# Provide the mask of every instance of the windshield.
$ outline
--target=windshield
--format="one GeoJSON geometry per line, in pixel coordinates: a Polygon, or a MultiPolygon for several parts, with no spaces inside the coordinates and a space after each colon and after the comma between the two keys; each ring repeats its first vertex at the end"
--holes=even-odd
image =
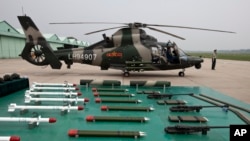
{"type": "Polygon", "coordinates": [[[178,48],[179,55],[180,57],[183,56],[187,56],[187,55],[182,49],[178,48]]]}

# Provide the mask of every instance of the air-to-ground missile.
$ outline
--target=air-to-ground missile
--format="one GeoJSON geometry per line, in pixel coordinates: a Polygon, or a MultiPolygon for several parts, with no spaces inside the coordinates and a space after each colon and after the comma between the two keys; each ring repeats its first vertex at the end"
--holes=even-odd
{"type": "Polygon", "coordinates": [[[26,90],[25,95],[30,96],[28,95],[33,95],[37,96],[40,95],[47,95],[45,96],[50,95],[51,95],[55,96],[60,95],[68,97],[76,96],[74,97],[79,96],[80,96],[83,94],[79,92],[71,92],[73,91],[65,92],[35,92],[30,90],[26,90]]]}
{"type": "Polygon", "coordinates": [[[128,89],[124,89],[112,88],[92,88],[92,91],[95,92],[105,91],[108,92],[128,92],[129,90],[128,89]]]}
{"type": "Polygon", "coordinates": [[[8,107],[8,112],[13,112],[17,109],[24,110],[34,109],[35,110],[58,110],[70,112],[70,110],[83,110],[83,106],[73,106],[69,105],[67,106],[37,106],[21,105],[16,105],[16,103],[11,103],[8,107]]]}
{"type": "Polygon", "coordinates": [[[44,87],[34,86],[34,85],[29,89],[33,91],[36,90],[40,91],[41,90],[57,90],[66,91],[70,91],[79,90],[79,88],[75,87],[44,87]]]}
{"type": "Polygon", "coordinates": [[[138,138],[146,135],[145,132],[137,131],[110,131],[94,130],[84,130],[70,129],[68,132],[68,136],[72,137],[85,136],[103,137],[129,137],[138,138]]]}
{"type": "Polygon", "coordinates": [[[38,86],[49,86],[56,87],[54,86],[68,87],[75,87],[76,85],[77,84],[69,83],[66,81],[63,83],[43,83],[33,82],[32,86],[33,85],[38,86]]]}
{"type": "Polygon", "coordinates": [[[28,122],[30,124],[36,124],[34,125],[38,126],[40,122],[54,123],[56,122],[56,118],[51,117],[49,118],[41,118],[41,116],[37,116],[39,117],[30,118],[24,117],[0,117],[0,122],[28,122]]]}
{"type": "Polygon", "coordinates": [[[86,121],[90,122],[101,121],[110,121],[125,122],[145,122],[149,120],[149,118],[145,117],[130,117],[124,116],[126,117],[122,116],[95,116],[90,115],[86,116],[86,121]]]}
{"type": "Polygon", "coordinates": [[[59,101],[64,102],[70,102],[76,104],[79,102],[87,102],[90,100],[86,98],[77,98],[79,97],[73,98],[34,98],[30,96],[25,96],[25,103],[30,103],[32,101],[39,102],[43,101],[47,101],[47,102],[49,101],[54,102],[58,101],[59,103],[59,101]]]}
{"type": "Polygon", "coordinates": [[[127,99],[117,99],[103,98],[96,98],[95,101],[97,103],[140,103],[143,101],[139,100],[127,99]]]}
{"type": "Polygon", "coordinates": [[[152,107],[138,107],[124,106],[101,106],[101,110],[104,111],[114,110],[129,111],[152,111],[155,109],[152,107]]]}

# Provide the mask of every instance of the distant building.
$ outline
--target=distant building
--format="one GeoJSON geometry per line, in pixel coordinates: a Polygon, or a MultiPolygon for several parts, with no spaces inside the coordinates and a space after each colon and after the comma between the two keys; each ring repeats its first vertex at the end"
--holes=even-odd
{"type": "MultiPolygon", "coordinates": [[[[4,21],[0,21],[0,59],[6,58],[18,58],[22,51],[25,45],[25,36],[22,29],[16,29],[9,24],[8,22],[4,21]]],[[[74,38],[70,37],[71,38],[65,37],[60,37],[55,34],[43,34],[46,39],[50,44],[53,49],[56,50],[58,46],[59,47],[86,47],[90,44],[89,43],[84,41],[80,41],[74,38]]]]}

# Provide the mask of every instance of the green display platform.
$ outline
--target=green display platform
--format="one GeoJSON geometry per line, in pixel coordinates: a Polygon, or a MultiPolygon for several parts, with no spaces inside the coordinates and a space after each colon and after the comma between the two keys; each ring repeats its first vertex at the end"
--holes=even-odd
{"type": "MultiPolygon", "coordinates": [[[[197,126],[201,125],[216,126],[228,126],[232,124],[246,124],[246,122],[239,118],[236,114],[231,111],[225,112],[220,108],[205,108],[197,112],[172,112],[168,109],[174,105],[161,105],[157,104],[158,99],[147,99],[147,94],[136,94],[137,91],[159,91],[162,93],[179,94],[192,93],[196,96],[200,96],[202,94],[234,104],[249,110],[250,109],[250,105],[231,98],[209,88],[203,87],[183,87],[173,86],[164,88],[150,87],[141,87],[117,86],[114,88],[127,88],[130,92],[126,92],[135,94],[135,97],[117,97],[117,99],[139,99],[143,101],[140,103],[129,104],[123,103],[96,103],[95,98],[92,92],[92,87],[78,86],[83,95],[79,98],[83,98],[87,97],[91,100],[86,104],[83,111],[72,111],[65,115],[61,115],[59,110],[29,110],[29,112],[23,115],[20,115],[19,111],[12,113],[8,113],[8,105],[11,103],[15,103],[19,105],[24,105],[24,96],[25,90],[22,90],[7,96],[0,98],[0,117],[31,117],[38,114],[44,117],[54,117],[58,120],[55,124],[47,123],[42,123],[37,127],[33,129],[28,129],[28,123],[15,122],[0,122],[0,136],[16,135],[21,137],[21,141],[29,141],[33,140],[38,141],[56,141],[76,141],[80,140],[97,141],[118,141],[116,140],[125,141],[139,140],[142,141],[158,141],[162,140],[171,141],[194,141],[198,140],[207,141],[229,141],[229,128],[217,129],[212,129],[205,135],[198,133],[186,135],[180,134],[169,134],[165,133],[164,128],[168,126],[173,126],[179,124],[183,124],[197,126]],[[85,130],[104,130],[127,131],[138,131],[145,132],[146,136],[139,138],[103,137],[80,137],[76,138],[67,136],[70,129],[85,130]],[[148,117],[150,120],[146,122],[106,122],[108,121],[87,122],[85,118],[89,115],[98,116],[121,116],[148,117]],[[111,106],[149,106],[154,108],[154,111],[108,111],[103,111],[99,108],[104,105],[111,106]],[[168,116],[200,116],[205,117],[209,120],[204,123],[185,122],[185,123],[172,122],[168,120],[168,116]]],[[[192,96],[184,95],[174,96],[171,99],[180,100],[185,100],[187,105],[200,105],[207,106],[212,104],[192,96]]],[[[63,102],[42,102],[42,105],[63,105],[63,102]]],[[[250,116],[249,112],[236,109],[249,118],[250,116]]],[[[111,86],[108,87],[98,86],[104,88],[111,88],[111,86]]]]}

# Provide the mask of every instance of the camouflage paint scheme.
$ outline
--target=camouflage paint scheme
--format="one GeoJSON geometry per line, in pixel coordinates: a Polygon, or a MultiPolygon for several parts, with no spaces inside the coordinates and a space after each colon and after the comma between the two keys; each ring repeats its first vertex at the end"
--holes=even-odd
{"type": "MultiPolygon", "coordinates": [[[[204,60],[199,57],[189,56],[187,55],[173,43],[172,50],[176,51],[178,55],[178,61],[175,63],[171,63],[166,57],[165,53],[166,43],[159,42],[153,36],[147,35],[145,31],[140,28],[136,27],[121,28],[110,37],[104,36],[104,39],[96,43],[84,48],[77,48],[63,49],[53,50],[48,43],[34,23],[30,17],[26,16],[17,16],[23,29],[26,37],[26,44],[21,54],[21,57],[31,63],[38,66],[49,65],[54,69],[60,69],[62,64],[61,61],[64,61],[68,68],[74,63],[80,63],[92,65],[96,66],[100,66],[101,70],[106,70],[109,68],[119,69],[123,71],[128,74],[129,71],[165,70],[178,69],[183,69],[194,66],[198,69],[201,68],[201,64],[204,60]],[[157,61],[152,60],[154,55],[157,59],[157,61]]],[[[184,70],[183,75],[184,77],[184,70]]]]}

